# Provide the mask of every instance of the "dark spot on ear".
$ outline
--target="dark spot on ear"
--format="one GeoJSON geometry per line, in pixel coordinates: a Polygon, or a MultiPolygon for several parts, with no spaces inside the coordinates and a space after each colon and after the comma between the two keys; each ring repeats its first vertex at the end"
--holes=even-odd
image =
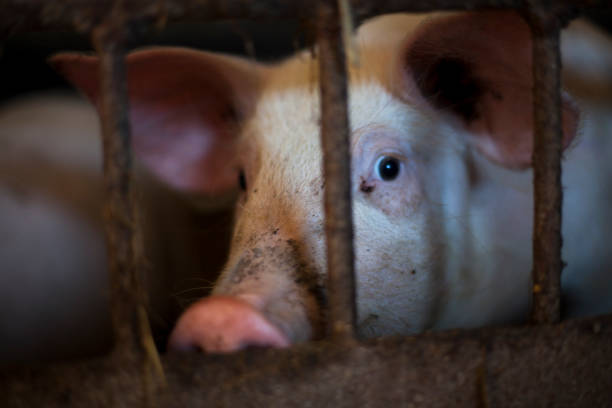
{"type": "Polygon", "coordinates": [[[414,269],[412,269],[410,273],[413,275],[417,274],[416,273],[416,270],[414,269]]]}
{"type": "MultiPolygon", "coordinates": [[[[431,65],[418,67],[419,63],[416,56],[410,56],[416,66],[416,82],[423,95],[437,108],[451,111],[463,119],[468,123],[479,118],[478,101],[487,90],[481,80],[476,77],[468,62],[456,57],[444,57],[436,59],[431,65]]],[[[494,96],[501,98],[500,94],[494,96]]]]}

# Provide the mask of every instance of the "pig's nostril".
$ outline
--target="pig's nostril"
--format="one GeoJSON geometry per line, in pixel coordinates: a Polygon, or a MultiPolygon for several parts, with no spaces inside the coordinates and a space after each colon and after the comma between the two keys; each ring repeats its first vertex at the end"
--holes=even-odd
{"type": "Polygon", "coordinates": [[[253,346],[285,347],[289,345],[287,337],[276,327],[272,324],[253,306],[249,302],[235,297],[221,296],[214,296],[201,300],[188,308],[179,320],[169,340],[169,347],[175,350],[184,351],[194,351],[199,349],[208,352],[230,352],[253,346]]]}

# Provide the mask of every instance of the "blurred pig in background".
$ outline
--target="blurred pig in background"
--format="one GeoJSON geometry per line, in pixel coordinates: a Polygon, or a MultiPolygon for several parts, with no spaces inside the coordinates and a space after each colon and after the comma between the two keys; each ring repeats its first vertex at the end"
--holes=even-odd
{"type": "MultiPolygon", "coordinates": [[[[16,101],[0,112],[0,239],[0,359],[4,360],[75,356],[104,351],[109,346],[110,325],[106,256],[101,215],[103,200],[101,177],[101,156],[97,114],[87,103],[70,95],[48,94],[16,101]]],[[[152,324],[158,336],[165,337],[181,309],[191,300],[207,293],[225,259],[231,224],[231,197],[205,202],[180,197],[138,171],[137,194],[140,200],[139,215],[143,230],[147,277],[145,282],[150,303],[149,311],[152,324]]]]}

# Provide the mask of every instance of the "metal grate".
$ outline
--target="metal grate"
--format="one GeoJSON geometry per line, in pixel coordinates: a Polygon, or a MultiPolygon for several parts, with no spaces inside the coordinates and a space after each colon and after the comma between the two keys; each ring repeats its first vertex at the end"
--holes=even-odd
{"type": "Polygon", "coordinates": [[[605,0],[570,1],[478,0],[408,0],[350,1],[356,20],[387,12],[503,8],[520,9],[532,28],[534,43],[534,113],[536,138],[533,152],[535,197],[533,301],[531,320],[542,325],[514,328],[463,330],[357,343],[353,340],[354,308],[353,255],[349,179],[347,85],[338,1],[202,0],[63,2],[7,0],[0,18],[0,36],[33,29],[67,29],[89,32],[101,59],[102,109],[106,198],[106,230],[112,280],[113,315],[116,341],[115,352],[107,358],[37,367],[16,367],[0,372],[0,400],[6,399],[6,406],[133,406],[145,403],[167,407],[201,404],[249,406],[332,405],[479,406],[612,406],[612,316],[559,323],[561,216],[560,154],[561,150],[559,29],[580,10],[608,6],[605,0]],[[296,346],[290,350],[247,351],[230,356],[162,356],[165,383],[151,364],[153,353],[144,343],[146,324],[138,278],[138,255],[131,187],[131,158],[124,61],[126,41],[143,29],[173,20],[235,18],[275,18],[288,16],[316,20],[320,59],[324,161],[333,165],[325,168],[326,187],[325,202],[332,340],[296,346]]]}

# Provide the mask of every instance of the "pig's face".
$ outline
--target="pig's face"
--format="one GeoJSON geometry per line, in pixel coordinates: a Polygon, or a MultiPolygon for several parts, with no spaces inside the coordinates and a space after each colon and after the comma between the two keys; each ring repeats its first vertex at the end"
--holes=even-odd
{"type": "MultiPolygon", "coordinates": [[[[242,190],[237,207],[237,218],[229,261],[214,290],[214,294],[246,297],[263,309],[267,318],[293,341],[304,340],[321,334],[322,310],[325,301],[324,280],[325,253],[322,208],[323,182],[318,120],[319,110],[317,91],[308,81],[314,64],[302,59],[288,62],[296,67],[280,66],[272,73],[252,118],[245,125],[239,144],[237,165],[242,190]],[[285,69],[293,72],[291,85],[283,75],[285,69]]],[[[428,168],[426,148],[437,144],[420,142],[427,139],[431,142],[440,131],[427,116],[395,98],[373,77],[369,76],[351,90],[351,103],[353,184],[359,332],[365,335],[416,332],[430,324],[434,300],[440,296],[440,261],[431,253],[439,249],[434,236],[439,232],[436,218],[432,217],[425,186],[428,168]]]]}
{"type": "MultiPolygon", "coordinates": [[[[352,175],[357,280],[358,332],[363,336],[419,332],[447,318],[449,308],[465,322],[480,320],[462,314],[462,300],[477,295],[470,287],[478,277],[473,269],[478,262],[466,262],[469,234],[471,176],[469,158],[475,153],[505,167],[528,167],[531,153],[531,54],[528,26],[514,13],[481,13],[438,17],[421,23],[422,17],[398,16],[382,18],[362,27],[357,39],[362,64],[350,67],[350,107],[352,175]]],[[[211,296],[194,304],[179,321],[170,341],[176,348],[201,348],[211,351],[230,351],[249,345],[281,346],[322,336],[325,324],[325,254],[322,199],[324,184],[319,137],[319,108],[316,63],[305,53],[271,68],[230,58],[180,49],[162,49],[137,52],[128,59],[134,145],[141,159],[158,177],[181,190],[219,195],[235,189],[240,190],[230,255],[211,296]],[[150,66],[165,67],[161,72],[147,70],[150,66]]],[[[61,55],[53,62],[96,101],[95,59],[61,55]]],[[[567,104],[565,117],[566,143],[575,130],[576,113],[567,104]]]]}

